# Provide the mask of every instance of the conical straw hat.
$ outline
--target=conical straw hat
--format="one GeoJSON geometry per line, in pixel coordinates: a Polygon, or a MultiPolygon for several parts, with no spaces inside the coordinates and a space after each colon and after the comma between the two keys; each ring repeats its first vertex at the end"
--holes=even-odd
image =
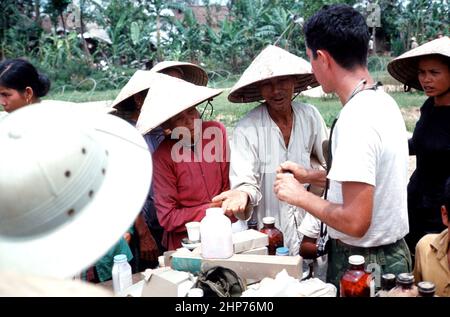
{"type": "Polygon", "coordinates": [[[418,79],[418,65],[419,57],[436,54],[450,57],[450,38],[447,36],[433,40],[424,44],[401,55],[390,62],[387,68],[390,75],[405,85],[419,90],[423,90],[418,79]]]}
{"type": "Polygon", "coordinates": [[[139,116],[136,126],[141,134],[145,134],[157,127],[170,118],[193,106],[195,106],[213,98],[223,92],[223,89],[214,89],[202,86],[195,85],[186,81],[177,78],[162,74],[155,73],[152,87],[149,91],[146,97],[139,116]]]}
{"type": "Polygon", "coordinates": [[[150,79],[153,72],[141,70],[137,70],[130,79],[127,83],[122,89],[112,104],[112,107],[115,108],[122,102],[128,98],[142,91],[150,88],[151,81],[150,79]]]}
{"type": "Polygon", "coordinates": [[[200,66],[190,63],[186,62],[172,61],[164,61],[155,65],[150,71],[152,72],[156,72],[160,73],[171,68],[175,67],[180,68],[183,72],[183,79],[188,82],[192,83],[196,85],[206,86],[208,82],[208,76],[205,70],[203,70],[200,66]]]}
{"type": "Polygon", "coordinates": [[[299,92],[311,87],[311,88],[319,85],[312,73],[310,63],[302,58],[290,53],[283,49],[273,45],[269,45],[260,53],[245,71],[237,83],[233,87],[228,97],[229,101],[237,103],[244,103],[262,100],[263,98],[260,92],[259,83],[267,79],[282,76],[294,76],[296,80],[294,91],[299,92]]]}

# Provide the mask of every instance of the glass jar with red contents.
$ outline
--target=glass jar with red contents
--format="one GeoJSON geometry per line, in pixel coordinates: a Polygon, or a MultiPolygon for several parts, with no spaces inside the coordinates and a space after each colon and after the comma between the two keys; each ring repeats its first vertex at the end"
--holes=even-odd
{"type": "Polygon", "coordinates": [[[340,297],[371,297],[371,291],[370,287],[372,279],[372,275],[365,271],[364,267],[365,261],[363,256],[359,255],[351,255],[348,260],[350,266],[345,272],[340,281],[340,297]]]}
{"type": "Polygon", "coordinates": [[[273,217],[264,217],[263,219],[263,223],[264,227],[259,231],[268,235],[269,244],[268,247],[268,254],[271,255],[275,255],[276,253],[276,249],[279,247],[283,247],[284,245],[283,235],[281,231],[277,228],[275,226],[275,218],[273,217]]]}

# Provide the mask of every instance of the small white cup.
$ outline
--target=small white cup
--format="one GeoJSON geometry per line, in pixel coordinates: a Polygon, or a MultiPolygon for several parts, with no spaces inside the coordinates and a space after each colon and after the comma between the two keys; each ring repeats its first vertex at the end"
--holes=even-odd
{"type": "Polygon", "coordinates": [[[200,241],[200,222],[189,222],[184,226],[186,226],[188,235],[188,239],[192,242],[196,242],[200,241]]]}

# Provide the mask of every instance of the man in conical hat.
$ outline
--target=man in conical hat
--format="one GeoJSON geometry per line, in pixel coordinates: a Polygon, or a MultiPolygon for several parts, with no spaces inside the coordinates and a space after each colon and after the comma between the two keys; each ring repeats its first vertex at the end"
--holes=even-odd
{"type": "Polygon", "coordinates": [[[284,232],[284,245],[289,247],[291,256],[298,254],[300,240],[297,229],[303,219],[304,211],[279,201],[273,191],[277,166],[286,160],[294,161],[306,166],[311,166],[311,156],[315,156],[321,164],[326,165],[322,149],[322,142],[327,139],[326,125],[318,110],[311,105],[293,101],[294,95],[310,87],[318,85],[307,61],[278,47],[270,45],[261,52],[246,70],[232,89],[228,97],[231,102],[240,103],[259,101],[264,102],[248,113],[237,125],[234,131],[231,152],[230,178],[232,190],[215,197],[214,202],[223,201],[223,209],[242,214],[247,219],[257,220],[261,228],[263,217],[272,216],[276,219],[275,225],[284,232]]]}
{"type": "Polygon", "coordinates": [[[212,198],[222,192],[229,189],[229,165],[227,157],[227,136],[225,127],[219,122],[202,120],[196,106],[206,101],[210,101],[223,91],[192,84],[170,76],[155,73],[156,78],[146,98],[136,126],[141,133],[145,134],[159,126],[172,130],[171,135],[165,138],[153,155],[154,168],[153,181],[155,203],[158,219],[164,230],[162,245],[169,250],[174,250],[182,246],[182,240],[187,237],[185,223],[202,220],[208,207],[219,207],[222,203],[213,203],[212,198]]]}

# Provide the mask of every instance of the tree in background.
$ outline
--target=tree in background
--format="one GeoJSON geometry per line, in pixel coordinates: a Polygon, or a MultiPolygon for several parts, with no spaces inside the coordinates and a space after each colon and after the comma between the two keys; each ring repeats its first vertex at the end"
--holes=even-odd
{"type": "Polygon", "coordinates": [[[39,49],[38,44],[42,30],[39,25],[35,13],[33,1],[29,0],[16,1],[12,0],[1,0],[0,5],[0,60],[13,56],[26,56],[39,49]]]}
{"type": "MultiPolygon", "coordinates": [[[[436,37],[438,33],[449,34],[449,11],[448,0],[411,0],[406,2],[401,0],[379,0],[376,2],[380,5],[382,14],[381,16],[382,32],[386,35],[386,40],[389,45],[387,48],[393,56],[398,56],[410,48],[410,40],[412,36],[416,37],[419,43],[423,43],[436,37]]],[[[362,2],[367,4],[367,1],[362,2]]]]}
{"type": "MultiPolygon", "coordinates": [[[[77,0],[81,24],[62,38],[43,32],[39,24],[42,12],[48,12],[55,27],[68,11],[67,6],[71,0],[0,0],[0,58],[26,56],[39,64],[57,80],[77,85],[88,77],[93,77],[107,87],[123,74],[150,65],[152,60],[177,59],[200,63],[209,71],[223,77],[241,73],[261,50],[269,44],[276,44],[299,56],[305,57],[305,48],[302,24],[325,4],[344,3],[352,5],[365,15],[368,0],[232,0],[227,3],[228,13],[222,21],[216,21],[215,16],[218,6],[207,0],[205,26],[199,23],[194,12],[186,7],[198,1],[128,0],[77,0]],[[85,26],[93,21],[107,31],[112,43],[99,42],[91,57],[83,36],[85,26]],[[174,18],[181,13],[185,13],[180,20],[174,18]],[[100,61],[108,68],[98,66],[100,61]]],[[[411,35],[415,36],[420,44],[441,34],[449,34],[449,11],[448,0],[376,0],[381,8],[381,26],[376,33],[388,43],[383,48],[395,56],[409,49],[411,35]]],[[[385,71],[384,63],[378,69],[385,71]]]]}
{"type": "Polygon", "coordinates": [[[50,15],[55,26],[55,30],[57,30],[58,26],[58,20],[60,20],[63,28],[64,34],[66,34],[66,30],[64,13],[68,6],[71,2],[71,0],[49,0],[46,5],[45,8],[45,12],[49,14],[50,15]]]}
{"type": "Polygon", "coordinates": [[[211,41],[205,41],[206,36],[205,31],[206,26],[200,26],[192,10],[189,8],[184,11],[184,15],[182,21],[176,20],[173,22],[175,27],[171,33],[173,41],[167,49],[166,57],[171,59],[186,60],[193,63],[199,64],[203,56],[202,51],[206,53],[211,51],[210,50],[211,41]]]}

